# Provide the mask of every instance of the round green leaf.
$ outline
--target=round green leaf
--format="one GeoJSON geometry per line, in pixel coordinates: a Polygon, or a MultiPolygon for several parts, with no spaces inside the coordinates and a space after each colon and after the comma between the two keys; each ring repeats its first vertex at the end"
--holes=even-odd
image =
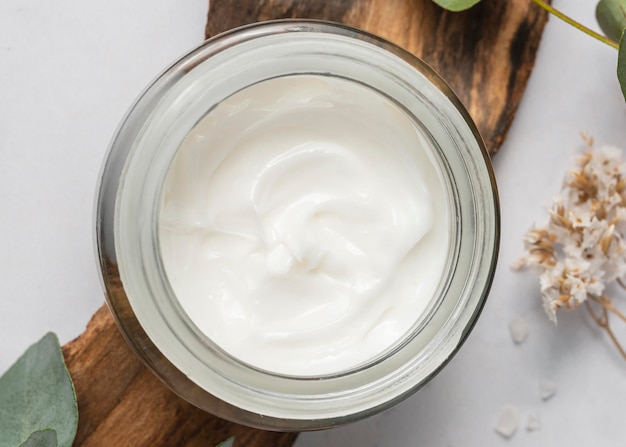
{"type": "Polygon", "coordinates": [[[626,27],[626,0],[600,0],[596,8],[596,18],[601,28],[605,35],[616,42],[619,41],[623,31],[626,27]]]}
{"type": "Polygon", "coordinates": [[[20,447],[58,447],[56,431],[49,429],[44,430],[38,431],[33,432],[27,440],[27,441],[20,445],[20,447]]]}
{"type": "Polygon", "coordinates": [[[480,2],[480,0],[432,0],[437,4],[443,8],[452,11],[460,11],[468,9],[476,4],[480,2]]]}
{"type": "Polygon", "coordinates": [[[617,75],[621,88],[625,100],[626,102],[626,30],[624,30],[621,35],[619,48],[618,53],[617,75]]]}
{"type": "Polygon", "coordinates": [[[0,447],[15,447],[27,442],[34,432],[40,432],[31,442],[44,442],[52,435],[46,431],[54,432],[59,447],[71,447],[77,430],[78,413],[74,388],[63,358],[58,340],[55,334],[49,333],[38,342],[29,348],[0,379],[0,447]]]}
{"type": "Polygon", "coordinates": [[[215,447],[232,447],[235,439],[234,437],[231,437],[226,440],[222,442],[217,446],[215,447]]]}

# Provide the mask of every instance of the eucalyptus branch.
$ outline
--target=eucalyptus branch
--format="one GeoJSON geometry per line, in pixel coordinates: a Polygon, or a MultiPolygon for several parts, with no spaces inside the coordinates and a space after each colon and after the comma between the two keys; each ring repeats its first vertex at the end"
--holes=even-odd
{"type": "Polygon", "coordinates": [[[571,18],[550,5],[546,3],[542,0],[533,0],[536,4],[551,14],[555,16],[564,21],[570,25],[592,37],[616,49],[620,48],[619,47],[618,43],[594,31],[571,18]]]}

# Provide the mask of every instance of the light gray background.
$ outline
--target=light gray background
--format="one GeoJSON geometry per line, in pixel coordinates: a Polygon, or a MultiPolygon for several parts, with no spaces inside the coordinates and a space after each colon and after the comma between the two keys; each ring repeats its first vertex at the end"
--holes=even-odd
{"type": "MultiPolygon", "coordinates": [[[[537,278],[529,273],[513,273],[509,267],[522,253],[521,235],[534,223],[543,224],[551,195],[559,190],[562,174],[570,165],[572,157],[583,149],[579,135],[582,130],[594,136],[597,142],[626,147],[626,108],[615,77],[616,51],[551,18],[546,28],[534,70],[510,134],[494,162],[502,202],[502,238],[500,262],[489,301],[472,335],[456,358],[429,385],[408,400],[382,415],[339,429],[302,435],[297,447],[345,446],[364,447],[526,445],[614,446],[626,444],[626,365],[602,332],[593,325],[583,309],[560,316],[558,329],[542,313],[537,278]],[[491,429],[500,408],[508,403],[518,406],[522,424],[511,440],[505,440],[491,429]],[[528,340],[518,347],[512,343],[507,326],[511,317],[523,316],[531,326],[528,340]],[[544,377],[556,381],[557,395],[544,403],[539,396],[539,381],[544,377]],[[527,432],[524,427],[529,411],[539,412],[543,427],[538,432],[527,432]]],[[[147,83],[172,61],[203,40],[207,0],[134,0],[89,1],[3,0],[0,4],[0,345],[0,373],[7,369],[28,346],[48,331],[55,331],[63,344],[80,334],[91,315],[104,302],[95,263],[92,236],[92,209],[98,173],[109,142],[127,108],[147,83]]],[[[593,1],[554,0],[555,5],[594,28],[593,1]]]]}

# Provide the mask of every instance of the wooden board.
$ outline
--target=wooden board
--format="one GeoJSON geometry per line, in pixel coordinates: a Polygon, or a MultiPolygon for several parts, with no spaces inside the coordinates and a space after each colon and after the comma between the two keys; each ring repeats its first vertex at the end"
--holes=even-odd
{"type": "MultiPolygon", "coordinates": [[[[454,88],[477,123],[490,151],[494,153],[503,141],[528,79],[546,16],[529,1],[486,0],[468,12],[457,14],[446,13],[426,0],[211,0],[207,28],[207,35],[254,21],[288,17],[322,18],[353,25],[382,36],[410,50],[432,65],[454,88]]],[[[298,435],[260,431],[224,421],[195,408],[172,393],[151,374],[132,352],[119,332],[107,307],[102,306],[81,336],[62,348],[76,388],[79,410],[79,426],[74,446],[190,447],[195,446],[210,447],[233,435],[237,438],[236,447],[287,447],[292,445],[298,435]]]]}
{"type": "Polygon", "coordinates": [[[464,104],[476,123],[491,154],[495,153],[503,142],[528,80],[547,15],[531,1],[509,0],[485,0],[469,10],[461,13],[451,13],[443,10],[429,0],[212,0],[206,30],[207,37],[244,24],[279,18],[303,18],[326,19],[355,26],[378,35],[406,49],[421,58],[437,71],[450,85],[464,104]]]}
{"type": "Polygon", "coordinates": [[[107,306],[103,305],[96,313],[81,336],[63,347],[63,352],[76,389],[79,412],[79,426],[74,445],[88,447],[112,446],[117,447],[212,447],[231,436],[236,436],[236,447],[288,447],[292,445],[297,435],[256,430],[219,419],[200,410],[178,397],[162,384],[136,357],[119,332],[107,306]]]}

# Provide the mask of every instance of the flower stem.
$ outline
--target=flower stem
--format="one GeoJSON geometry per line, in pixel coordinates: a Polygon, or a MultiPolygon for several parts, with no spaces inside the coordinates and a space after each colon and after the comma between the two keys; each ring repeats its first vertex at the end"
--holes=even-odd
{"type": "Polygon", "coordinates": [[[606,307],[601,307],[602,313],[602,317],[598,316],[593,310],[589,302],[587,299],[584,303],[589,313],[598,326],[604,329],[623,358],[626,359],[626,352],[617,338],[610,327],[608,311],[606,307]]]}
{"type": "Polygon", "coordinates": [[[562,20],[581,31],[616,49],[620,48],[619,47],[618,43],[596,32],[574,20],[553,7],[542,0],[533,0],[536,4],[545,10],[562,20]]]}
{"type": "Polygon", "coordinates": [[[610,312],[611,312],[623,321],[626,322],[626,316],[615,307],[610,299],[605,295],[603,295],[599,298],[593,296],[589,297],[603,308],[610,312]]]}

